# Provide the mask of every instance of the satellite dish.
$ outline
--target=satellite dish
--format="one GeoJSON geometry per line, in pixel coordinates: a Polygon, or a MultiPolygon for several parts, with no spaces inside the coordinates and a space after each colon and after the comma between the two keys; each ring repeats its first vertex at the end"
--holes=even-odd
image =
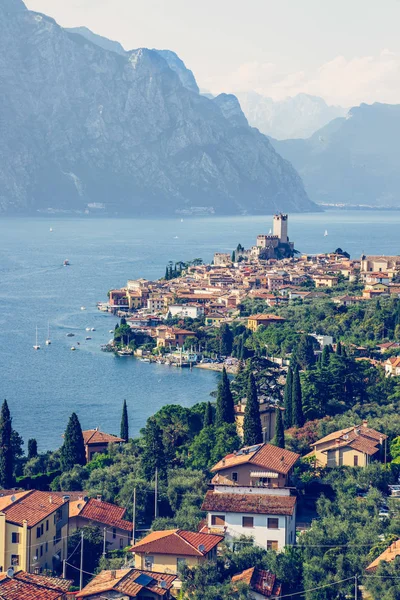
{"type": "Polygon", "coordinates": [[[12,567],[7,570],[7,575],[9,578],[13,578],[14,576],[14,570],[12,567]]]}
{"type": "Polygon", "coordinates": [[[199,552],[204,553],[205,551],[205,546],[202,544],[201,543],[198,547],[199,552]]]}
{"type": "Polygon", "coordinates": [[[17,496],[13,495],[11,497],[11,502],[15,502],[16,501],[16,497],[17,496]]]}
{"type": "Polygon", "coordinates": [[[160,586],[162,589],[166,589],[167,588],[167,584],[165,580],[161,580],[160,582],[160,586]]]}

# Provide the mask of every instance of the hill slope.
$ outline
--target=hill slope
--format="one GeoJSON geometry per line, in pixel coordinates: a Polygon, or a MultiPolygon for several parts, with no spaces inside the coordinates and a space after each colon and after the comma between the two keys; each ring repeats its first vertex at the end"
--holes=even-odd
{"type": "Polygon", "coordinates": [[[294,211],[315,210],[296,171],[276,153],[267,138],[244,123],[227,119],[218,103],[184,87],[179,76],[156,51],[141,49],[122,54],[107,50],[79,35],[62,29],[51,18],[26,10],[21,0],[3,0],[0,4],[0,79],[2,83],[2,108],[0,116],[0,213],[34,213],[38,210],[85,210],[88,203],[104,203],[109,214],[166,215],[195,206],[206,207],[220,214],[255,213],[270,213],[276,210],[294,211]]]}

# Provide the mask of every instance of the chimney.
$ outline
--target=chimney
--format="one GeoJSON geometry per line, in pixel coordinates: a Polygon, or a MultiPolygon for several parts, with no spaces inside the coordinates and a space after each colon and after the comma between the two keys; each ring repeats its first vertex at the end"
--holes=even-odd
{"type": "Polygon", "coordinates": [[[339,446],[341,442],[340,438],[337,438],[335,441],[336,446],[339,446]]]}
{"type": "Polygon", "coordinates": [[[368,424],[368,420],[364,419],[362,423],[363,427],[367,428],[368,424]]]}
{"type": "Polygon", "coordinates": [[[110,577],[111,579],[115,579],[116,577],[116,570],[111,570],[110,573],[110,577]]]}
{"type": "Polygon", "coordinates": [[[50,494],[49,499],[49,503],[52,504],[53,502],[52,496],[50,494]]]}
{"type": "Polygon", "coordinates": [[[99,493],[97,496],[97,501],[99,501],[99,503],[102,499],[102,497],[99,493]]]}

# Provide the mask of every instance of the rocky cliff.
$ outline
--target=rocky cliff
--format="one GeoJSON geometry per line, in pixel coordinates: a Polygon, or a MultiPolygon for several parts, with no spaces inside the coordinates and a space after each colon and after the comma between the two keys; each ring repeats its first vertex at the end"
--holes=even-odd
{"type": "Polygon", "coordinates": [[[0,4],[0,78],[1,82],[0,141],[0,213],[34,213],[50,209],[84,211],[90,203],[103,203],[107,214],[168,215],[197,206],[220,214],[255,213],[270,213],[277,210],[294,211],[314,210],[315,206],[308,198],[300,178],[291,165],[280,157],[266,138],[239,117],[232,101],[216,101],[203,97],[183,84],[176,68],[171,68],[171,56],[165,58],[156,51],[140,49],[121,54],[106,49],[78,34],[62,29],[51,18],[26,10],[21,0],[2,0],[0,4]]]}

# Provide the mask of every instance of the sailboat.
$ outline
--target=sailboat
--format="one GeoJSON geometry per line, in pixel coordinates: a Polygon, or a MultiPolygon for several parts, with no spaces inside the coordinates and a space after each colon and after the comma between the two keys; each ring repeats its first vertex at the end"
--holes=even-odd
{"type": "Polygon", "coordinates": [[[33,347],[35,350],[39,350],[40,349],[40,345],[38,343],[38,329],[36,325],[36,342],[34,346],[33,347]]]}
{"type": "Polygon", "coordinates": [[[52,232],[53,232],[53,228],[50,227],[49,231],[52,232]]]}
{"type": "Polygon", "coordinates": [[[50,345],[51,344],[50,333],[49,326],[49,322],[48,324],[48,334],[47,338],[45,342],[46,345],[50,345]]]}
{"type": "Polygon", "coordinates": [[[328,230],[325,230],[324,235],[324,237],[328,236],[328,230]]]}

